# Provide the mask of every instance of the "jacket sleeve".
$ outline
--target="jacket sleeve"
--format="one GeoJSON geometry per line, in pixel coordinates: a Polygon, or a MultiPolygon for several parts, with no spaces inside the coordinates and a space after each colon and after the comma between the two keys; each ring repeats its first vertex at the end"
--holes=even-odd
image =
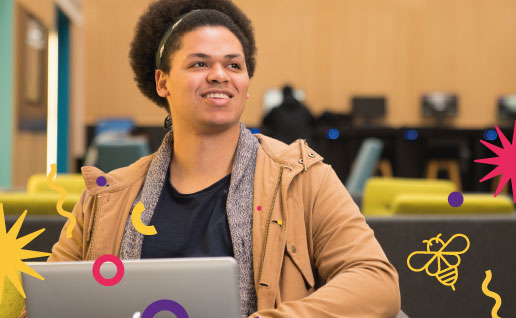
{"type": "Polygon", "coordinates": [[[324,164],[324,171],[319,170],[324,176],[318,190],[314,192],[310,201],[313,207],[309,216],[312,226],[306,230],[313,237],[307,239],[313,243],[313,261],[320,277],[327,283],[303,299],[282,303],[275,309],[262,310],[250,316],[250,318],[304,318],[320,317],[343,318],[387,318],[396,317],[400,309],[400,296],[397,272],[390,263],[358,208],[332,168],[324,164]]]}
{"type": "MultiPolygon", "coordinates": [[[[65,223],[61,231],[58,242],[53,246],[51,255],[47,260],[47,262],[74,261],[83,260],[83,237],[84,219],[83,208],[87,194],[86,189],[82,194],[79,201],[75,205],[72,214],[75,216],[76,224],[72,232],[72,238],[66,238],[66,230],[70,223],[69,218],[65,223]]],[[[20,314],[20,318],[28,318],[25,306],[20,314]]]]}

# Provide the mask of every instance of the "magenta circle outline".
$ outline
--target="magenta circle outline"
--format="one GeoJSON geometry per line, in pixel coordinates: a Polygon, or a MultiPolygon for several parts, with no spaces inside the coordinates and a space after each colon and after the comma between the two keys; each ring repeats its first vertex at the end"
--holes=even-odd
{"type": "Polygon", "coordinates": [[[100,284],[104,286],[112,286],[118,284],[124,276],[125,268],[123,262],[119,258],[114,255],[110,254],[104,254],[95,260],[92,270],[93,275],[95,280],[100,284]],[[114,264],[117,268],[117,272],[115,276],[109,279],[103,277],[100,272],[100,267],[106,262],[110,262],[114,264]]]}

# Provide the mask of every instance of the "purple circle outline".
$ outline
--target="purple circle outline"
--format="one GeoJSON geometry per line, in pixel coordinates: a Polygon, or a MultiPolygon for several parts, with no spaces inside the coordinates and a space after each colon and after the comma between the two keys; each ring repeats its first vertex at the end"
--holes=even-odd
{"type": "Polygon", "coordinates": [[[101,176],[96,179],[96,181],[97,185],[103,187],[101,186],[105,186],[107,183],[107,181],[105,177],[103,176],[101,176]]]}
{"type": "Polygon", "coordinates": [[[161,299],[163,300],[158,300],[150,304],[144,311],[141,318],[153,318],[158,313],[162,311],[167,311],[171,312],[175,314],[177,318],[189,318],[188,314],[184,308],[178,303],[174,301],[167,299],[161,299]]]}
{"type": "Polygon", "coordinates": [[[462,194],[462,193],[456,191],[449,194],[448,199],[448,203],[453,207],[459,207],[463,204],[464,198],[462,194]]]}
{"type": "Polygon", "coordinates": [[[118,284],[124,276],[125,268],[123,262],[119,258],[114,255],[110,254],[105,254],[100,257],[94,262],[92,272],[95,280],[100,284],[104,286],[112,286],[118,284]],[[109,262],[114,263],[117,269],[117,272],[115,276],[109,279],[103,277],[100,272],[100,268],[105,262],[109,262]]]}

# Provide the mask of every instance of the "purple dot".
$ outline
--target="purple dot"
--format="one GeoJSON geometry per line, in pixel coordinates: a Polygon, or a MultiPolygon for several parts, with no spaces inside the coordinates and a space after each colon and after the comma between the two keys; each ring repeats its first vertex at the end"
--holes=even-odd
{"type": "Polygon", "coordinates": [[[102,176],[101,176],[97,178],[96,181],[97,185],[103,187],[101,186],[105,186],[107,182],[106,178],[102,176]]]}
{"type": "Polygon", "coordinates": [[[464,199],[462,194],[459,192],[452,192],[448,197],[448,201],[451,206],[454,207],[460,207],[463,203],[464,199]]]}

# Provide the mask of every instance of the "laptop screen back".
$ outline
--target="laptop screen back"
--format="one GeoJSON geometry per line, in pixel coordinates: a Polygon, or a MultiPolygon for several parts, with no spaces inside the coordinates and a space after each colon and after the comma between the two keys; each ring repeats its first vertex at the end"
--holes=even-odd
{"type": "MultiPolygon", "coordinates": [[[[22,274],[23,284],[27,295],[26,306],[29,318],[50,317],[66,317],[87,318],[100,317],[139,318],[146,308],[156,301],[166,299],[180,304],[190,317],[240,317],[240,306],[238,290],[237,264],[233,258],[223,257],[219,258],[193,258],[138,260],[124,261],[124,274],[122,280],[114,286],[103,286],[94,279],[92,272],[93,262],[27,263],[45,278],[44,282],[29,275],[22,274]]],[[[100,267],[100,272],[104,278],[109,279],[117,274],[116,266],[112,263],[106,262],[100,267]]],[[[170,311],[162,311],[154,316],[155,318],[166,317],[174,317],[170,311]]]]}

